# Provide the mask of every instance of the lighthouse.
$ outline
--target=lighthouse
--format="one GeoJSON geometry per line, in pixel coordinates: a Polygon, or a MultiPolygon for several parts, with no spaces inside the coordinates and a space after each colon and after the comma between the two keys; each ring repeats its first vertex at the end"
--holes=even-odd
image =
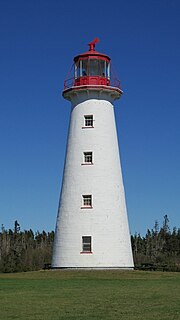
{"type": "Polygon", "coordinates": [[[95,46],[98,41],[96,37],[89,45],[89,51],[75,56],[73,74],[72,78],[65,80],[63,93],[63,97],[71,102],[71,112],[65,160],[61,191],[56,225],[55,236],[53,247],[52,268],[126,269],[134,269],[126,205],[120,159],[113,104],[115,100],[121,97],[122,91],[118,80],[112,81],[110,72],[111,60],[107,55],[96,51],[95,46]]]}

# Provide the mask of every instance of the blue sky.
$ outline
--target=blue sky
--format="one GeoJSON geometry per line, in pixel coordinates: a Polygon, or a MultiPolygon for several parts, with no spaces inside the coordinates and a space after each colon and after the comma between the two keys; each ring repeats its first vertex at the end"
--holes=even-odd
{"type": "Polygon", "coordinates": [[[139,232],[144,235],[148,227],[152,228],[156,219],[161,224],[165,213],[169,218],[171,227],[180,227],[180,106],[180,2],[176,0],[153,0],[149,1],[113,0],[108,3],[93,0],[89,2],[82,1],[40,0],[0,0],[0,224],[4,224],[6,228],[12,228],[15,220],[19,221],[22,229],[45,230],[49,231],[55,228],[57,210],[62,176],[70,109],[70,104],[61,97],[63,83],[70,68],[74,56],[87,50],[87,44],[96,37],[101,38],[96,50],[108,54],[112,59],[113,68],[120,79],[124,94],[116,104],[115,110],[128,212],[131,233],[139,232]]]}

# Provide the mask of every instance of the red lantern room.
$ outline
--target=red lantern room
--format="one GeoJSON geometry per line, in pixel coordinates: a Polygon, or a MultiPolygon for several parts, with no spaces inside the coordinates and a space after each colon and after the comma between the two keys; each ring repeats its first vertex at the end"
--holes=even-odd
{"type": "Polygon", "coordinates": [[[86,52],[79,55],[74,58],[74,75],[68,79],[65,80],[64,85],[64,91],[74,88],[79,89],[76,87],[81,87],[86,86],[91,87],[98,86],[102,87],[106,86],[117,87],[113,89],[115,89],[122,93],[120,86],[120,81],[117,79],[111,76],[110,69],[110,58],[106,55],[95,51],[95,45],[99,42],[99,38],[95,38],[92,42],[89,43],[89,51],[86,52]]]}
{"type": "Polygon", "coordinates": [[[75,68],[75,81],[74,85],[76,86],[83,85],[110,85],[110,59],[107,55],[99,53],[100,52],[95,51],[95,44],[99,41],[96,37],[90,44],[89,42],[89,51],[85,53],[79,55],[74,58],[75,68]]]}

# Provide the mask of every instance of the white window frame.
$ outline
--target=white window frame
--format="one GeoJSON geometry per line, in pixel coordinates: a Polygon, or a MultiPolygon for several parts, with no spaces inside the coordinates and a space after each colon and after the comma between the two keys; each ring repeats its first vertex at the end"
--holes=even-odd
{"type": "Polygon", "coordinates": [[[92,194],[83,194],[82,197],[82,207],[80,208],[88,208],[86,209],[91,208],[93,207],[92,204],[93,203],[92,194]]]}
{"type": "Polygon", "coordinates": [[[82,252],[80,253],[92,253],[92,236],[82,236],[82,252]]]}
{"type": "Polygon", "coordinates": [[[84,124],[83,128],[94,128],[94,117],[91,113],[90,115],[84,115],[84,124]],[[89,121],[89,122],[93,122],[89,125],[85,124],[89,121]],[[86,119],[89,117],[91,119],[86,119]]]}
{"type": "Polygon", "coordinates": [[[87,151],[83,152],[83,164],[88,165],[92,165],[93,163],[93,152],[91,151],[87,151]]]}

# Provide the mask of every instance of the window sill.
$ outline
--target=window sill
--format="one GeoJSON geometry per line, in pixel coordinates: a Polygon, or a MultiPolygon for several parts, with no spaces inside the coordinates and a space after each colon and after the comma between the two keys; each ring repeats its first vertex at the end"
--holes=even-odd
{"type": "Polygon", "coordinates": [[[94,163],[81,163],[81,165],[94,165],[94,163]]]}
{"type": "Polygon", "coordinates": [[[83,126],[82,129],[85,129],[94,128],[94,126],[83,126]]]}
{"type": "Polygon", "coordinates": [[[79,253],[82,254],[93,254],[93,252],[87,252],[89,251],[85,252],[87,251],[83,251],[79,253]]]}
{"type": "Polygon", "coordinates": [[[93,207],[91,206],[82,206],[81,209],[93,209],[93,207]]]}

